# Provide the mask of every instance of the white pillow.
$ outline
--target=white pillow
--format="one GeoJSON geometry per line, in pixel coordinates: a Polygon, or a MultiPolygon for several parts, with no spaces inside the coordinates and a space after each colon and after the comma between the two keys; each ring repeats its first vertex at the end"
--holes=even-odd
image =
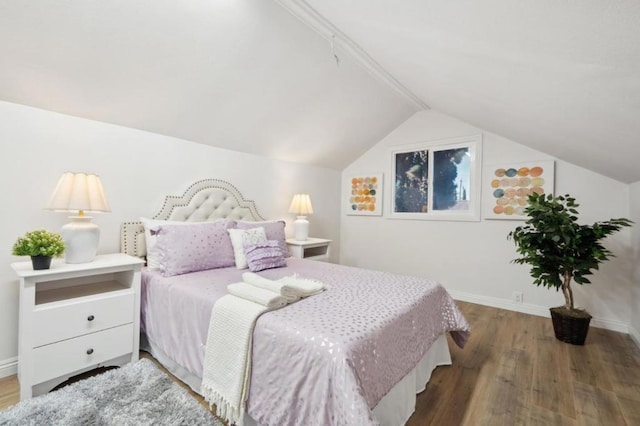
{"type": "Polygon", "coordinates": [[[160,270],[161,263],[160,252],[155,248],[157,240],[156,236],[151,234],[150,229],[157,226],[169,224],[174,225],[174,224],[178,225],[193,224],[190,222],[158,220],[141,217],[140,220],[142,223],[144,228],[146,249],[147,267],[152,270],[160,270]]]}
{"type": "Polygon", "coordinates": [[[247,269],[248,265],[244,249],[244,245],[251,245],[267,241],[266,240],[266,235],[264,227],[258,227],[244,230],[242,229],[228,229],[234,252],[236,268],[239,269],[247,269]]]}

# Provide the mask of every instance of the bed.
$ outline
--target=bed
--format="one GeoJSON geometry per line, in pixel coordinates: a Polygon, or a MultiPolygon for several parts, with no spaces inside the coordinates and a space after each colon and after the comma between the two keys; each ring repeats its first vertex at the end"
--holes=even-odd
{"type": "MultiPolygon", "coordinates": [[[[273,280],[294,274],[324,282],[326,291],[258,317],[253,334],[251,382],[244,423],[266,425],[403,425],[415,409],[416,394],[423,390],[436,366],[451,364],[446,334],[450,333],[456,343],[463,347],[469,334],[469,325],[445,289],[437,283],[424,279],[288,257],[284,267],[264,270],[259,275],[273,280]]],[[[155,270],[143,270],[141,308],[142,346],[196,392],[200,391],[210,315],[215,301],[226,293],[226,284],[241,281],[243,271],[231,266],[167,277],[155,270]]],[[[187,222],[204,222],[225,219],[245,222],[268,223],[259,213],[253,201],[248,200],[230,183],[213,179],[193,183],[182,196],[167,196],[162,208],[152,219],[187,222]]],[[[121,246],[125,253],[143,257],[146,253],[145,232],[141,222],[127,222],[122,225],[121,246]]]]}

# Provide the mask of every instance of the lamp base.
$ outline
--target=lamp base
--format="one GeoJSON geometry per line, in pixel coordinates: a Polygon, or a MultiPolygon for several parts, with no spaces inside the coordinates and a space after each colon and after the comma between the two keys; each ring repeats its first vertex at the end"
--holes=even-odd
{"type": "Polygon", "coordinates": [[[65,262],[71,264],[92,262],[96,255],[98,247],[100,231],[98,226],[91,222],[92,217],[86,216],[70,216],[72,221],[62,227],[61,234],[65,247],[65,262]]]}
{"type": "Polygon", "coordinates": [[[309,222],[306,218],[306,216],[297,216],[297,219],[294,223],[294,239],[298,241],[305,241],[308,239],[309,231],[309,222]]]}

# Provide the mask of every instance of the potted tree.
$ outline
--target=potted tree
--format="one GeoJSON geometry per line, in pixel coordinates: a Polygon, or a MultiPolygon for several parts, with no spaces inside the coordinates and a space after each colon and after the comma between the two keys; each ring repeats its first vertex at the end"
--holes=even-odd
{"type": "Polygon", "coordinates": [[[523,226],[519,226],[508,234],[508,238],[515,242],[520,257],[511,262],[531,265],[530,275],[534,278],[533,284],[562,290],[565,300],[565,305],[550,309],[556,338],[564,342],[583,346],[587,335],[591,315],[585,310],[575,308],[571,284],[572,280],[581,285],[591,282],[586,276],[598,268],[600,263],[609,259],[613,254],[600,243],[604,238],[634,223],[626,218],[621,218],[598,222],[591,225],[581,225],[577,223],[578,205],[570,195],[557,196],[532,193],[528,199],[529,204],[525,209],[528,219],[523,226]]]}
{"type": "Polygon", "coordinates": [[[65,247],[60,234],[52,233],[45,230],[35,230],[27,233],[16,241],[12,250],[12,255],[23,256],[31,256],[32,264],[34,270],[49,269],[52,257],[60,256],[64,251],[65,247]]]}

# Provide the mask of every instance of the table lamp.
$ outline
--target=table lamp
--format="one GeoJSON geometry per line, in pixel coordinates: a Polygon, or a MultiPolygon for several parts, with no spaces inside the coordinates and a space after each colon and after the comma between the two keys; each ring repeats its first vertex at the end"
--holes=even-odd
{"type": "Polygon", "coordinates": [[[308,239],[309,229],[309,222],[306,218],[306,216],[313,213],[312,205],[308,194],[295,194],[290,205],[289,212],[297,215],[297,219],[294,223],[294,239],[300,241],[305,241],[308,239]]]}
{"type": "Polygon", "coordinates": [[[49,210],[65,212],[77,212],[77,216],[70,216],[71,222],[62,227],[61,235],[65,245],[65,263],[84,263],[91,262],[95,257],[98,247],[100,230],[98,226],[91,222],[92,217],[84,216],[85,212],[110,212],[100,179],[96,174],[65,172],[59,180],[46,208],[49,210]]]}

